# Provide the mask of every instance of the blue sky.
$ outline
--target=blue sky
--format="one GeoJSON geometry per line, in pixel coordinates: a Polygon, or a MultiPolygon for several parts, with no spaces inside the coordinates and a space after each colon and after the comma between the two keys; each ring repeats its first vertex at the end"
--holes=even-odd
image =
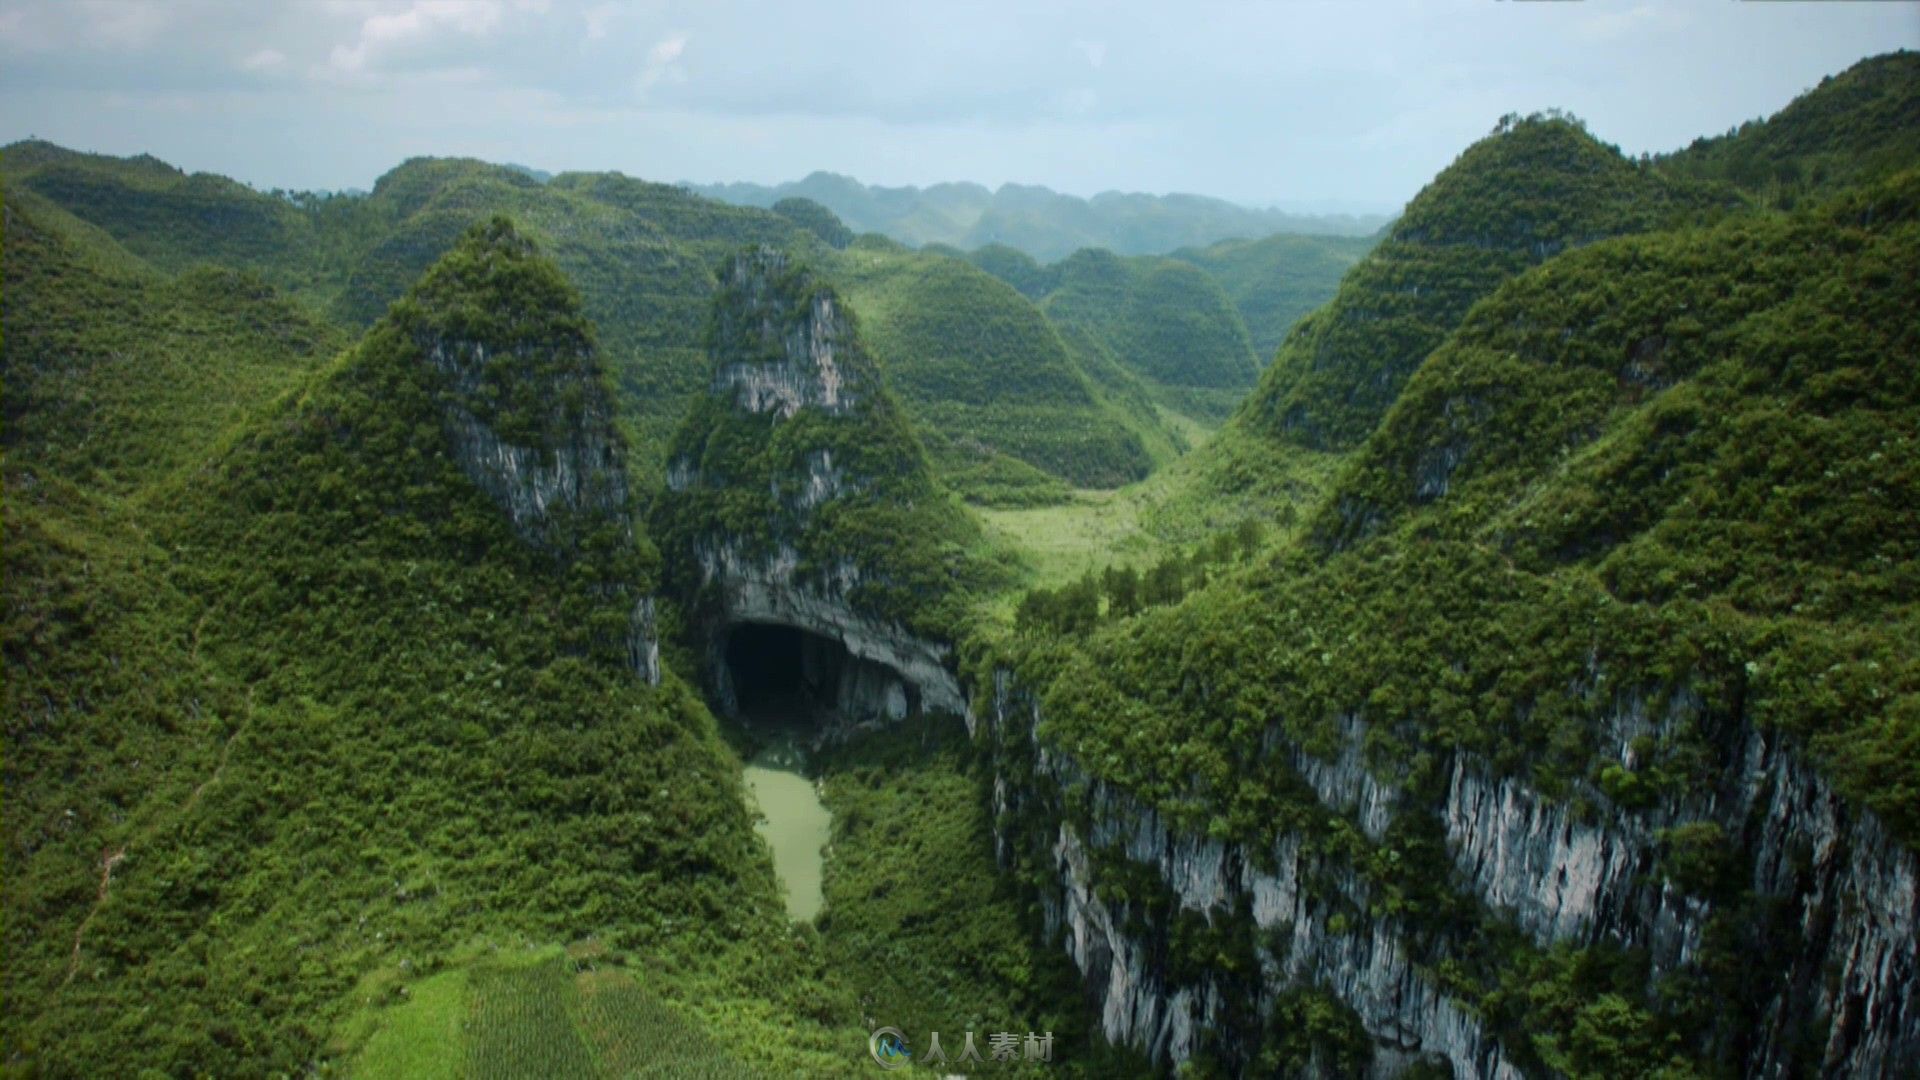
{"type": "Polygon", "coordinates": [[[78,148],[121,154],[148,152],[189,169],[224,173],[263,187],[362,188],[406,156],[463,154],[551,169],[614,169],[651,179],[784,181],[821,168],[888,185],[956,180],[1039,183],[1083,195],[1105,190],[1200,192],[1258,205],[1391,211],[1506,112],[1565,107],[1629,153],[1664,150],[1778,109],[1798,93],[1865,56],[1920,45],[1920,3],[1510,2],[1039,3],[589,2],[550,0],[315,0],[311,2],[165,3],[158,0],[0,0],[0,143],[35,135],[78,148]]]}

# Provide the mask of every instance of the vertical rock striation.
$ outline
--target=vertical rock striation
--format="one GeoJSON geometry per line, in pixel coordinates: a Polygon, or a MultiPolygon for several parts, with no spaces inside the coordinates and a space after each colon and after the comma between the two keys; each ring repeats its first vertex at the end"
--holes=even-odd
{"type": "Polygon", "coordinates": [[[723,709],[735,702],[724,647],[732,627],[749,622],[791,627],[840,643],[851,660],[840,672],[835,704],[849,722],[887,722],[917,708],[963,713],[967,704],[951,667],[951,649],[926,622],[960,573],[955,558],[971,527],[934,485],[919,446],[862,343],[853,314],[830,287],[777,250],[760,248],[744,252],[724,265],[707,332],[713,367],[709,387],[674,440],[655,522],[705,645],[708,681],[723,709]]]}
{"type": "MultiPolygon", "coordinates": [[[[1719,1045],[1743,1047],[1742,1075],[1897,1076],[1920,1052],[1920,968],[1915,855],[1897,844],[1873,816],[1845,804],[1785,737],[1735,717],[1722,737],[1724,784],[1627,811],[1588,791],[1602,809],[1587,813],[1467,758],[1454,760],[1440,801],[1422,803],[1362,762],[1363,718],[1341,720],[1342,744],[1326,757],[1270,740],[1274,768],[1298,775],[1326,808],[1377,841],[1397,814],[1431,814],[1443,827],[1455,889],[1537,945],[1610,946],[1644,950],[1656,978],[1694,967],[1718,909],[1713,901],[1688,895],[1660,872],[1663,830],[1688,822],[1713,822],[1750,857],[1742,886],[1781,913],[1774,953],[1780,961],[1756,1031],[1721,1031],[1719,1045]]],[[[1163,1065],[1177,1065],[1202,1049],[1246,1069],[1262,1036],[1257,1020],[1287,990],[1309,986],[1329,993],[1354,1011],[1373,1042],[1372,1074],[1391,1076],[1418,1062],[1446,1063],[1459,1078],[1526,1075],[1529,1061],[1436,977],[1434,960],[1448,953],[1379,910],[1365,874],[1292,831],[1263,844],[1225,842],[1169,822],[1161,812],[1084,769],[1040,735],[1042,709],[1009,672],[999,671],[975,726],[995,751],[996,850],[1002,864],[1034,864],[1047,931],[1079,966],[1107,1039],[1142,1049],[1163,1065]],[[1186,912],[1244,938],[1259,967],[1250,981],[1213,966],[1179,970],[1175,926],[1186,912]],[[1161,899],[1142,901],[1141,868],[1150,871],[1161,899]]],[[[1680,692],[1657,714],[1642,695],[1624,695],[1599,723],[1621,747],[1700,719],[1698,698],[1680,692]]]]}
{"type": "MultiPolygon", "coordinates": [[[[466,477],[498,506],[524,541],[562,561],[573,562],[593,549],[621,554],[643,551],[625,467],[626,443],[615,424],[611,390],[577,297],[561,275],[503,218],[476,226],[394,309],[420,356],[439,378],[438,407],[449,453],[466,477]]],[[[603,595],[633,599],[622,646],[630,668],[652,685],[661,678],[654,604],[639,577],[646,570],[631,559],[614,558],[614,574],[594,585],[603,595]]]]}

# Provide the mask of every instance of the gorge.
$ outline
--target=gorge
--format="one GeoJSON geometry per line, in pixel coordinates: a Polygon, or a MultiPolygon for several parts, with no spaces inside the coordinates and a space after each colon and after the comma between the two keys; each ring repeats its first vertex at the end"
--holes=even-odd
{"type": "Polygon", "coordinates": [[[464,159],[410,159],[363,195],[292,199],[164,165],[26,142],[4,149],[6,874],[4,1064],[7,1075],[870,1076],[873,1031],[897,1029],[926,1074],[933,1042],[1021,1048],[975,1072],[1078,1077],[1901,1077],[1920,1056],[1920,296],[1920,56],[1864,60],[1766,120],[1664,156],[1631,158],[1562,112],[1502,117],[1372,237],[1276,236],[1175,251],[948,249],[850,229],[818,204],[730,205],[609,172],[546,175],[464,159]]]}

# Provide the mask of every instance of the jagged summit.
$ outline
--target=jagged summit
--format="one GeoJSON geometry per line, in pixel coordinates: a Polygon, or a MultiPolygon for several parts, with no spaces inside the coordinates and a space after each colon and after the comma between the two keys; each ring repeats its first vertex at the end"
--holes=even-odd
{"type": "Polygon", "coordinates": [[[708,327],[708,349],[718,362],[713,375],[712,393],[732,393],[735,405],[752,413],[775,411],[786,420],[805,406],[836,416],[848,415],[870,392],[869,385],[877,380],[877,370],[859,341],[846,308],[832,288],[777,249],[761,245],[734,258],[723,271],[708,327]]]}
{"type": "Polygon", "coordinates": [[[577,542],[581,516],[613,519],[627,538],[632,536],[623,439],[615,425],[612,392],[576,291],[549,259],[503,216],[473,226],[389,312],[386,325],[406,338],[418,358],[438,376],[437,403],[451,454],[468,478],[506,512],[523,539],[556,548],[577,542]]]}
{"type": "Polygon", "coordinates": [[[833,288],[804,265],[774,248],[747,248],[722,267],[707,329],[712,378],[671,445],[667,492],[656,505],[653,521],[675,590],[690,601],[706,652],[709,680],[723,705],[731,701],[731,675],[724,659],[734,627],[749,623],[789,628],[833,643],[847,655],[838,707],[843,716],[903,715],[911,703],[958,712],[965,706],[939,637],[950,633],[959,594],[977,577],[968,553],[978,529],[933,478],[919,442],[867,352],[854,314],[833,288]]]}
{"type": "Polygon", "coordinates": [[[1660,226],[1716,204],[1726,204],[1733,196],[1636,166],[1589,134],[1576,119],[1555,114],[1503,119],[1492,134],[1469,148],[1414,199],[1384,241],[1347,276],[1333,302],[1296,326],[1242,411],[1242,420],[1257,431],[1315,449],[1343,449],[1355,445],[1376,427],[1411,372],[1477,302],[1507,278],[1570,247],[1660,226]]]}

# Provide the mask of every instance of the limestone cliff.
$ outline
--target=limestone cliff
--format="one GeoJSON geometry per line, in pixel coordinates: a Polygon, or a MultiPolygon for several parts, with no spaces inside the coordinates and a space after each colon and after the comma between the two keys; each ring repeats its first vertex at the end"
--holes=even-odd
{"type": "MultiPolygon", "coordinates": [[[[1919,1053],[1920,909],[1915,855],[1895,841],[1873,815],[1844,803],[1787,738],[1737,717],[1723,734],[1722,784],[1628,811],[1587,792],[1604,809],[1596,816],[1464,757],[1453,760],[1440,802],[1430,804],[1363,763],[1366,721],[1348,714],[1335,752],[1321,755],[1270,737],[1271,768],[1308,786],[1326,811],[1378,842],[1401,814],[1436,822],[1452,865],[1450,884],[1497,925],[1537,947],[1613,947],[1644,951],[1656,980],[1695,970],[1707,935],[1726,932],[1721,904],[1689,894],[1656,870],[1668,826],[1710,821],[1752,857],[1745,887],[1773,914],[1768,991],[1758,1018],[1722,1015],[1716,1041],[1735,1052],[1725,1063],[1740,1076],[1896,1076],[1919,1053]]],[[[1266,846],[1229,842],[1177,823],[1047,743],[1039,703],[1005,670],[995,673],[977,722],[998,760],[993,793],[999,860],[1034,866],[1048,935],[1081,968],[1106,1038],[1142,1049],[1169,1067],[1205,1052],[1244,1069],[1263,1036],[1258,1023],[1282,994],[1305,987],[1324,992],[1355,1012],[1370,1041],[1369,1075],[1394,1076],[1417,1064],[1446,1065],[1455,1077],[1517,1077],[1542,1071],[1524,1032],[1502,1031],[1442,972],[1467,943],[1424,934],[1387,908],[1368,874],[1310,833],[1283,830],[1266,846]],[[1248,971],[1217,963],[1180,967],[1180,918],[1190,913],[1252,956],[1248,971]]],[[[1622,749],[1701,719],[1698,699],[1683,693],[1657,714],[1631,693],[1596,721],[1622,749]]]]}
{"type": "Polygon", "coordinates": [[[521,539],[567,563],[591,551],[612,555],[607,578],[595,584],[602,594],[633,597],[624,643],[631,668],[651,684],[661,676],[653,599],[646,592],[653,555],[635,528],[635,509],[625,468],[626,443],[615,425],[611,389],[577,295],[555,268],[502,217],[474,227],[394,308],[393,315],[425,363],[439,376],[438,410],[450,455],[464,473],[509,518],[521,539]]]}
{"type": "Polygon", "coordinates": [[[854,723],[895,718],[913,708],[961,712],[965,706],[940,629],[955,585],[965,577],[973,526],[930,477],[922,450],[863,345],[854,317],[832,288],[778,251],[762,247],[742,253],[723,267],[707,333],[713,367],[708,388],[673,441],[667,487],[654,518],[677,587],[691,603],[710,686],[724,709],[734,704],[731,676],[723,660],[726,634],[739,623],[789,626],[840,643],[852,659],[839,674],[837,710],[854,723]]]}

